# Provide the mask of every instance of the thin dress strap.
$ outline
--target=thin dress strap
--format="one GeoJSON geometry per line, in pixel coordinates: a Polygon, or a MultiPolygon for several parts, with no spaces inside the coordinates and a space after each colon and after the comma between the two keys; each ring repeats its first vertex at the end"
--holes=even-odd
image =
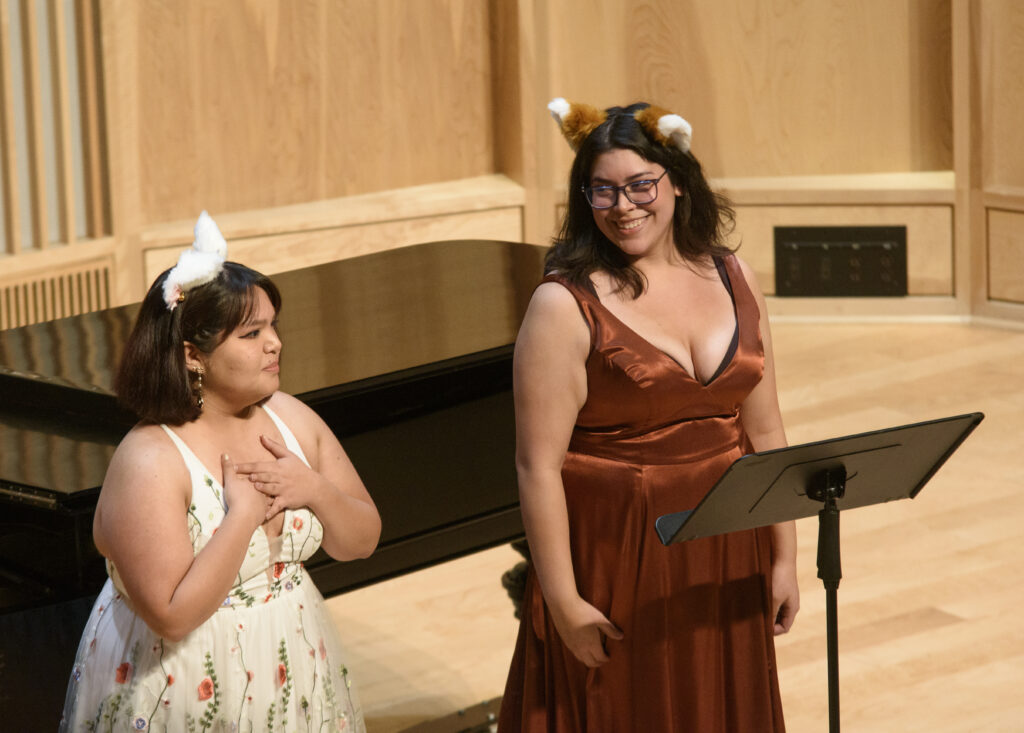
{"type": "Polygon", "coordinates": [[[299,443],[292,432],[278,415],[267,406],[263,405],[262,407],[275,424],[285,441],[286,447],[295,454],[309,467],[309,462],[305,456],[299,443]]]}
{"type": "Polygon", "coordinates": [[[197,470],[201,472],[206,472],[206,468],[194,453],[188,446],[170,427],[165,424],[159,425],[171,439],[181,455],[186,465],[192,473],[197,470]]]}

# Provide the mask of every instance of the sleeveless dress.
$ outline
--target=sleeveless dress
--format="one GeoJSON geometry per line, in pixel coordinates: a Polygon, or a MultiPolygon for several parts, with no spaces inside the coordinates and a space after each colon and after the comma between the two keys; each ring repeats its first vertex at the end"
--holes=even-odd
{"type": "MultiPolygon", "coordinates": [[[[281,537],[270,539],[260,527],[254,532],[235,584],[217,612],[178,643],[157,637],[133,611],[113,564],[108,561],[108,579],[96,601],[82,637],[70,679],[61,731],[141,731],[364,731],[362,715],[349,681],[341,644],[323,600],[302,564],[320,545],[324,528],[307,508],[286,511],[281,537]]],[[[183,441],[164,425],[187,465],[193,483],[187,523],[195,555],[201,551],[225,516],[222,488],[183,441]]],[[[264,407],[280,431],[289,449],[309,465],[295,437],[275,413],[264,407]]]]}
{"type": "Polygon", "coordinates": [[[586,667],[561,643],[531,566],[523,605],[521,625],[501,709],[498,732],[531,731],[656,731],[660,733],[770,732],[784,730],[774,651],[771,586],[771,528],[764,528],[663,546],[655,533],[654,520],[663,514],[693,509],[734,460],[753,450],[739,417],[739,405],[762,378],[763,360],[758,307],[735,257],[716,260],[720,276],[732,295],[736,320],[735,346],[708,384],[698,382],[675,361],[622,323],[593,295],[553,275],[544,280],[558,282],[573,293],[591,332],[591,348],[586,364],[588,397],[578,416],[562,471],[568,513],[571,553],[579,594],[603,613],[624,633],[623,641],[605,640],[610,661],[593,670],[586,667]]]}

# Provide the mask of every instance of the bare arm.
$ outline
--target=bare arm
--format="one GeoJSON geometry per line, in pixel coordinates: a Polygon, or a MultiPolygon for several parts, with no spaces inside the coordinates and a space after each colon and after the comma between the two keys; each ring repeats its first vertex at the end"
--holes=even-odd
{"type": "MultiPolygon", "coordinates": [[[[785,447],[787,443],[778,398],[771,336],[765,300],[753,272],[746,263],[740,260],[741,267],[759,308],[761,337],[764,349],[764,371],[762,380],[741,405],[741,419],[755,451],[762,451],[785,447]]],[[[799,607],[799,592],[796,579],[796,535],[795,522],[789,521],[772,526],[773,550],[772,561],[774,608],[776,616],[775,631],[776,635],[785,633],[791,628],[799,607]]]]}
{"type": "Polygon", "coordinates": [[[323,548],[333,559],[346,560],[368,557],[377,546],[381,529],[381,521],[376,507],[354,467],[332,431],[312,409],[292,396],[278,391],[269,403],[293,429],[301,444],[316,447],[308,452],[309,467],[283,445],[266,436],[261,437],[262,445],[275,456],[275,460],[237,465],[238,474],[248,477],[256,489],[273,498],[273,502],[266,515],[268,519],[284,509],[307,507],[315,514],[324,527],[323,548]]]}
{"type": "Polygon", "coordinates": [[[587,396],[585,364],[589,348],[589,333],[571,293],[556,283],[541,284],[532,298],[517,339],[514,360],[514,386],[517,440],[516,461],[521,509],[534,567],[545,599],[562,640],[579,660],[592,668],[608,660],[600,634],[621,639],[621,632],[597,609],[579,596],[570,553],[568,516],[561,471],[576,418],[587,396]]]}
{"type": "Polygon", "coordinates": [[[252,535],[262,521],[266,505],[261,495],[233,474],[229,461],[222,463],[228,509],[218,529],[198,555],[194,555],[187,524],[191,487],[188,471],[168,437],[156,425],[133,429],[119,446],[108,469],[94,519],[94,537],[99,550],[114,563],[134,610],[157,635],[170,640],[179,640],[211,616],[227,596],[234,583],[252,535]]]}

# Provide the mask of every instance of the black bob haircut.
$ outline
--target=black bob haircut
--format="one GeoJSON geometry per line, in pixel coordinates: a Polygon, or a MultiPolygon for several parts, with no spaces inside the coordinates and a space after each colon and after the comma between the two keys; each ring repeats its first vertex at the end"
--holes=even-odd
{"type": "Polygon", "coordinates": [[[156,279],[145,296],[126,344],[114,383],[119,402],[138,416],[142,422],[180,425],[195,419],[201,414],[195,399],[191,373],[186,369],[184,343],[189,342],[208,355],[236,328],[250,317],[255,309],[257,287],[266,293],[276,313],[281,309],[281,293],[268,277],[239,263],[225,262],[221,271],[214,280],[189,290],[173,310],[169,310],[163,298],[163,285],[170,271],[166,270],[156,279]]]}

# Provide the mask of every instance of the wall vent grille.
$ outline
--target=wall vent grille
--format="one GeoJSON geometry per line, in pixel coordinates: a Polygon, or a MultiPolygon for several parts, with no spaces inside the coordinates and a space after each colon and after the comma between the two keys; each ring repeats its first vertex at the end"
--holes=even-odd
{"type": "Polygon", "coordinates": [[[110,269],[107,264],[90,266],[7,285],[0,285],[0,329],[9,329],[81,314],[110,307],[110,269]]]}

